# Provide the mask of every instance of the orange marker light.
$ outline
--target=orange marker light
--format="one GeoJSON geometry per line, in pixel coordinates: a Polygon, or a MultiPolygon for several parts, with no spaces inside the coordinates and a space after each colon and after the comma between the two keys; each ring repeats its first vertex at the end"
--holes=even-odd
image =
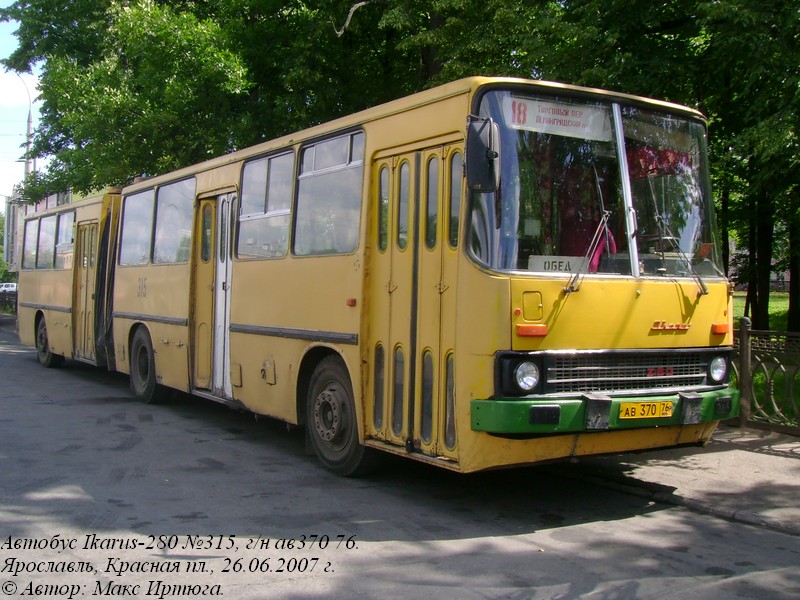
{"type": "Polygon", "coordinates": [[[546,336],[548,332],[548,328],[546,324],[517,324],[516,329],[517,335],[521,337],[541,337],[546,336]]]}
{"type": "Polygon", "coordinates": [[[713,323],[711,329],[712,334],[719,335],[727,334],[730,328],[728,323],[713,323]]]}

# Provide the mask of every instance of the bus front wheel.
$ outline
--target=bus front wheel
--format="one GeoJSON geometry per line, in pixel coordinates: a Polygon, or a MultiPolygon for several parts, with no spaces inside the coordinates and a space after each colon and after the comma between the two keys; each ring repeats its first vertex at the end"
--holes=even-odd
{"type": "Polygon", "coordinates": [[[306,405],[306,422],[307,434],[318,458],[326,468],[340,475],[347,476],[365,475],[375,467],[376,457],[373,450],[365,448],[359,441],[357,421],[351,383],[346,370],[338,357],[330,356],[321,361],[312,375],[306,405]]]}
{"type": "Polygon", "coordinates": [[[156,380],[155,355],[150,337],[146,329],[140,327],[135,333],[131,342],[130,353],[130,388],[135,397],[145,403],[157,403],[161,398],[160,390],[156,380]]]}
{"type": "Polygon", "coordinates": [[[63,361],[63,356],[55,354],[50,349],[48,333],[45,319],[43,316],[37,324],[36,339],[36,347],[38,359],[41,365],[47,368],[51,368],[59,366],[63,361]]]}

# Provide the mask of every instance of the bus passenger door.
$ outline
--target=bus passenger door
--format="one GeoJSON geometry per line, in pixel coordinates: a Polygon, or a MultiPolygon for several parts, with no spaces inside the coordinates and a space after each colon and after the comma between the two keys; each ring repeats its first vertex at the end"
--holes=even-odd
{"type": "Polygon", "coordinates": [[[392,157],[392,173],[389,203],[390,221],[388,245],[389,269],[384,273],[388,275],[383,294],[388,298],[389,312],[389,325],[387,344],[388,379],[386,404],[388,409],[387,432],[389,441],[398,444],[410,444],[414,434],[412,423],[413,419],[414,395],[413,385],[415,364],[415,323],[414,310],[415,270],[416,216],[418,208],[418,181],[419,153],[392,157]]]}
{"type": "Polygon", "coordinates": [[[454,365],[458,229],[462,176],[462,150],[458,144],[446,144],[420,152],[416,255],[416,316],[415,369],[413,423],[413,438],[415,449],[431,456],[456,458],[454,387],[454,365]]]}
{"type": "Polygon", "coordinates": [[[77,267],[75,271],[76,285],[75,311],[73,324],[74,340],[74,357],[89,360],[95,360],[94,327],[94,303],[96,280],[96,254],[98,223],[94,222],[78,223],[77,229],[76,250],[77,267]]]}
{"type": "Polygon", "coordinates": [[[229,304],[231,260],[229,237],[231,229],[231,212],[235,203],[235,194],[224,194],[213,198],[201,199],[198,205],[197,231],[195,237],[193,335],[194,339],[193,378],[193,388],[226,399],[232,398],[230,375],[229,338],[230,304],[229,304]]]}
{"type": "MultiPolygon", "coordinates": [[[[455,456],[455,442],[448,430],[448,419],[452,426],[453,408],[447,413],[447,383],[452,394],[452,354],[454,346],[456,251],[448,244],[450,187],[448,161],[454,156],[460,156],[460,150],[452,145],[441,145],[415,152],[377,158],[372,167],[374,208],[370,258],[370,362],[372,367],[367,428],[368,435],[433,456],[455,456]]],[[[461,166],[458,162],[456,192],[460,196],[461,166]]]]}

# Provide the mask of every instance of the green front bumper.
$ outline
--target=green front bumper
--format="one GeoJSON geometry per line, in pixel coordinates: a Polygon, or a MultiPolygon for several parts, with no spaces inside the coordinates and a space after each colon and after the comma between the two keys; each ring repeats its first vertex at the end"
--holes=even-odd
{"type": "MultiPolygon", "coordinates": [[[[731,387],[717,390],[653,396],[617,397],[595,394],[588,394],[567,398],[554,398],[536,397],[471,400],[471,430],[502,434],[545,434],[616,430],[660,426],[686,425],[712,422],[737,417],[739,405],[739,392],[731,387]],[[671,416],[636,418],[621,418],[622,403],[626,403],[626,412],[630,412],[630,403],[655,404],[665,402],[673,403],[671,416]]],[[[647,414],[647,410],[638,411],[647,414]]]]}

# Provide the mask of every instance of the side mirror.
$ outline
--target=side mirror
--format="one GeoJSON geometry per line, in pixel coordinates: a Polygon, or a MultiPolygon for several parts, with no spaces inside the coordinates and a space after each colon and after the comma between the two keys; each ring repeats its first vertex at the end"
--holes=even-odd
{"type": "Polygon", "coordinates": [[[467,185],[469,189],[479,192],[486,193],[494,192],[498,189],[500,181],[500,138],[499,125],[490,119],[469,116],[467,123],[466,162],[467,185]]]}

